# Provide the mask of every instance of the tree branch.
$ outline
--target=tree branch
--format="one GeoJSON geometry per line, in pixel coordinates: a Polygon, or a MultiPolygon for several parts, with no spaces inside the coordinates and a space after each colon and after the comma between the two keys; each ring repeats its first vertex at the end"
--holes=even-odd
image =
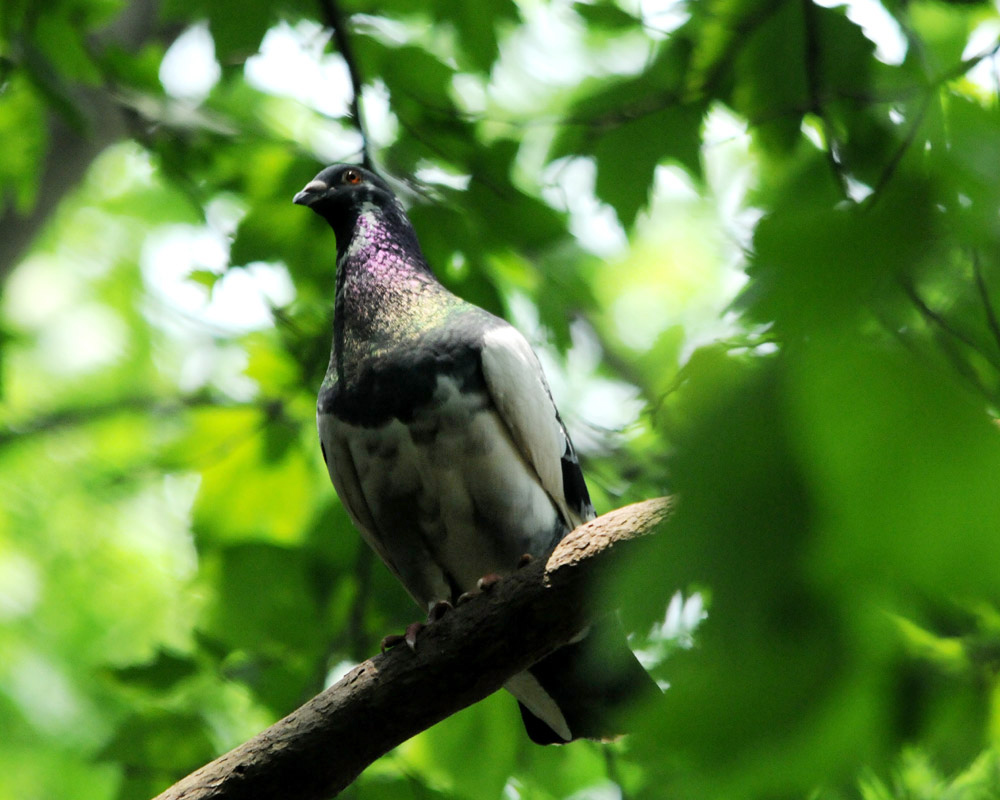
{"type": "Polygon", "coordinates": [[[989,352],[987,348],[976,341],[972,335],[962,330],[946,318],[943,314],[933,310],[919,293],[914,285],[908,281],[903,281],[903,288],[919,312],[926,319],[928,325],[935,325],[943,332],[955,340],[960,342],[973,351],[977,353],[1000,372],[1000,357],[989,352]]]}
{"type": "Polygon", "coordinates": [[[75,406],[54,410],[26,420],[0,421],[0,449],[29,437],[80,425],[86,425],[123,414],[141,413],[153,416],[170,417],[185,409],[205,407],[232,408],[258,408],[264,413],[273,416],[282,411],[283,405],[281,401],[267,398],[262,398],[252,402],[230,401],[206,391],[200,391],[195,393],[171,398],[141,395],[117,398],[87,406],[75,406]]]}
{"type": "Polygon", "coordinates": [[[331,38],[347,66],[352,88],[350,103],[350,111],[354,126],[360,135],[362,142],[362,165],[368,169],[374,169],[370,149],[369,139],[360,106],[363,83],[359,67],[350,38],[347,33],[345,18],[336,0],[319,0],[319,4],[325,24],[332,30],[331,38]]]}
{"type": "MultiPolygon", "coordinates": [[[[108,146],[126,137],[128,126],[117,101],[106,87],[79,86],[66,87],[76,109],[85,123],[87,130],[77,130],[53,110],[49,111],[46,155],[41,167],[38,190],[32,210],[24,214],[18,213],[0,192],[0,283],[17,264],[63,197],[77,186],[96,157],[108,146]]],[[[154,36],[159,14],[159,0],[137,0],[124,6],[120,15],[103,31],[94,38],[95,47],[101,48],[112,45],[136,51],[154,36]]]]}
{"type": "Polygon", "coordinates": [[[995,343],[1000,347],[1000,320],[998,320],[997,315],[991,300],[980,263],[978,252],[974,251],[972,255],[973,269],[977,287],[984,309],[986,316],[987,322],[995,343]]]}
{"type": "Polygon", "coordinates": [[[840,160],[839,145],[834,127],[830,121],[821,99],[822,89],[822,58],[819,28],[818,13],[813,0],[802,0],[802,10],[804,21],[804,31],[805,47],[804,58],[805,76],[808,89],[810,110],[819,119],[826,145],[825,154],[830,170],[842,197],[849,197],[848,184],[843,165],[840,160]]]}
{"type": "Polygon", "coordinates": [[[876,204],[883,194],[886,187],[895,174],[905,155],[915,141],[936,90],[927,89],[913,117],[907,132],[884,168],[870,195],[864,200],[863,207],[866,211],[870,211],[876,204]]]}
{"type": "Polygon", "coordinates": [[[571,639],[599,613],[589,600],[588,587],[595,576],[605,572],[623,549],[621,545],[652,532],[668,516],[670,498],[658,498],[617,509],[569,533],[547,560],[541,558],[421,631],[415,654],[403,645],[369,660],[352,669],[342,680],[249,741],[194,772],[158,796],[156,800],[232,800],[294,797],[298,800],[320,800],[341,792],[374,760],[422,730],[496,691],[505,681],[571,639]]]}

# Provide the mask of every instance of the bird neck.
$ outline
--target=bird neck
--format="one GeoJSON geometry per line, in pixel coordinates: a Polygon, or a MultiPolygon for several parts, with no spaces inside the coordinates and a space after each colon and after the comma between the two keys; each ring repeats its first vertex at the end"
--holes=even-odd
{"type": "Polygon", "coordinates": [[[386,304],[393,305],[411,295],[422,295],[440,286],[423,255],[414,230],[403,210],[394,203],[384,207],[366,201],[346,223],[342,231],[334,222],[337,245],[336,306],[363,316],[379,312],[386,304]]]}
{"type": "Polygon", "coordinates": [[[416,234],[398,199],[393,198],[380,203],[370,199],[362,200],[347,213],[336,213],[326,218],[335,232],[338,254],[338,264],[347,257],[364,259],[385,251],[396,252],[427,269],[416,234]]]}
{"type": "Polygon", "coordinates": [[[388,209],[369,203],[362,206],[352,224],[343,231],[335,229],[338,249],[334,319],[334,355],[341,370],[348,369],[371,353],[390,349],[418,330],[428,316],[434,316],[457,301],[436,279],[424,258],[412,226],[400,207],[388,209]]]}

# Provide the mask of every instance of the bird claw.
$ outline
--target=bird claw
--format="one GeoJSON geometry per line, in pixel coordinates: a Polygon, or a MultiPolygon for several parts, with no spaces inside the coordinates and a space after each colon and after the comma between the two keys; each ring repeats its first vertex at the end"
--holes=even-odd
{"type": "MultiPolygon", "coordinates": [[[[490,592],[497,583],[501,580],[502,576],[496,573],[488,573],[480,578],[477,582],[477,592],[464,592],[456,599],[454,605],[446,600],[439,600],[431,604],[428,610],[427,624],[437,622],[456,606],[462,606],[478,594],[490,592]]],[[[380,647],[382,653],[403,643],[409,647],[411,651],[416,652],[417,635],[425,627],[425,623],[415,622],[407,626],[403,634],[389,634],[382,639],[380,647]]],[[[526,554],[519,560],[519,568],[530,562],[532,558],[531,554],[526,554]]]]}
{"type": "Polygon", "coordinates": [[[403,639],[412,652],[416,653],[416,642],[418,633],[425,627],[423,622],[415,622],[407,626],[403,639]]]}
{"type": "Polygon", "coordinates": [[[525,567],[530,564],[534,560],[534,556],[529,553],[524,553],[519,559],[517,565],[517,569],[521,569],[525,567]]]}
{"type": "MultiPolygon", "coordinates": [[[[425,623],[415,622],[407,626],[403,634],[391,634],[384,637],[381,643],[381,653],[404,642],[409,647],[411,651],[416,652],[417,635],[425,627],[425,623]]],[[[453,609],[453,604],[446,600],[439,600],[429,604],[427,624],[436,622],[453,609]]]]}
{"type": "Polygon", "coordinates": [[[399,645],[405,643],[410,650],[415,653],[418,633],[426,626],[421,622],[414,622],[407,626],[403,634],[389,634],[382,639],[380,647],[382,653],[399,645]]]}
{"type": "Polygon", "coordinates": [[[501,576],[496,573],[488,573],[480,578],[477,582],[477,587],[480,592],[488,592],[492,590],[497,583],[501,580],[501,576]]]}
{"type": "Polygon", "coordinates": [[[452,604],[446,600],[440,600],[431,605],[428,614],[428,622],[436,622],[446,615],[449,611],[453,610],[452,604]]]}

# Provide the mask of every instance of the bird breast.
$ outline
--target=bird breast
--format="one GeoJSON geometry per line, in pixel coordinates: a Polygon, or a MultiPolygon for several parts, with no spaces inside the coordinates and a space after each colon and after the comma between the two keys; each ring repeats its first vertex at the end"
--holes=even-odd
{"type": "Polygon", "coordinates": [[[320,432],[334,463],[329,465],[335,487],[356,520],[369,519],[374,530],[364,531],[413,596],[423,604],[452,596],[455,590],[470,591],[484,573],[512,571],[522,553],[544,554],[565,534],[565,525],[535,473],[516,446],[485,391],[464,391],[454,377],[439,376],[431,401],[419,407],[405,423],[397,418],[375,428],[344,423],[329,415],[320,415],[320,432]],[[350,509],[351,504],[364,503],[368,509],[350,509]],[[336,464],[337,459],[349,459],[351,464],[336,464]],[[357,486],[348,486],[353,475],[357,486]]]}

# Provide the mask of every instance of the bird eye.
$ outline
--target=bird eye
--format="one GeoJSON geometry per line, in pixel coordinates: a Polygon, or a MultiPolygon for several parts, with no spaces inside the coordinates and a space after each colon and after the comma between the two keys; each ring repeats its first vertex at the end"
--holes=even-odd
{"type": "Polygon", "coordinates": [[[355,185],[360,183],[362,179],[359,171],[354,169],[347,169],[342,176],[342,183],[355,185]]]}

